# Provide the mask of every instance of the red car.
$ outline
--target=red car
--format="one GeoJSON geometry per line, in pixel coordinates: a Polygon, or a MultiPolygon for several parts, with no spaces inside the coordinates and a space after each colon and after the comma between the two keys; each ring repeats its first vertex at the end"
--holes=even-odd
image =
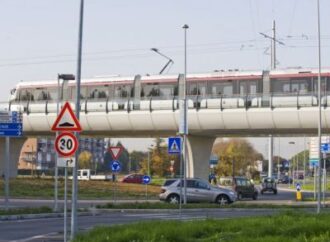
{"type": "Polygon", "coordinates": [[[122,182],[127,183],[136,183],[141,184],[143,183],[143,179],[144,175],[140,174],[128,174],[130,175],[126,175],[122,180],[122,182]]]}

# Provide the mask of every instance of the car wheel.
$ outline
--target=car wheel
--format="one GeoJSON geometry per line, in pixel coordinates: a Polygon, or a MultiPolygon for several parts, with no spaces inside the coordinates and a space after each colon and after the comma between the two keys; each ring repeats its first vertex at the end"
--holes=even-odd
{"type": "Polygon", "coordinates": [[[228,196],[227,196],[223,194],[222,194],[217,197],[215,202],[220,205],[226,205],[230,203],[228,196]]]}
{"type": "Polygon", "coordinates": [[[244,199],[243,198],[243,197],[242,193],[238,193],[237,195],[237,199],[240,200],[244,199]]]}
{"type": "Polygon", "coordinates": [[[179,196],[175,194],[173,194],[169,195],[169,197],[167,198],[167,202],[173,204],[178,204],[179,202],[179,196]]]}
{"type": "Polygon", "coordinates": [[[275,190],[272,192],[276,195],[277,194],[277,190],[275,190]]]}
{"type": "Polygon", "coordinates": [[[263,190],[259,193],[263,194],[265,192],[263,190]]]}
{"type": "Polygon", "coordinates": [[[258,196],[256,193],[252,196],[253,201],[254,200],[257,200],[258,196]]]}

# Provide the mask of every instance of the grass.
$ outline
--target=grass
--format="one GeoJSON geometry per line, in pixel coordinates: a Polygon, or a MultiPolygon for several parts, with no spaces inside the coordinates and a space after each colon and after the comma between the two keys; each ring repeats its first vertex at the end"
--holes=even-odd
{"type": "MultiPolygon", "coordinates": [[[[135,184],[130,184],[118,182],[114,183],[109,181],[79,181],[78,185],[79,193],[79,198],[84,199],[112,199],[115,190],[115,195],[117,199],[141,199],[145,197],[145,185],[135,184]]],[[[22,178],[10,179],[10,196],[17,198],[37,198],[52,199],[54,195],[54,179],[22,178]]],[[[148,197],[153,199],[157,198],[160,190],[159,186],[148,185],[148,197]]],[[[63,198],[64,192],[64,180],[60,178],[58,187],[59,189],[59,198],[63,198]]],[[[1,189],[4,185],[4,181],[0,180],[0,196],[4,196],[4,189],[1,189]]],[[[72,185],[70,179],[68,182],[68,190],[70,193],[72,185]]]]}
{"type": "Polygon", "coordinates": [[[300,242],[304,241],[323,242],[330,241],[330,214],[325,214],[315,215],[303,213],[286,212],[278,215],[259,217],[228,219],[224,220],[208,219],[204,221],[159,221],[145,222],[107,227],[97,227],[84,234],[79,234],[74,240],[74,242],[85,242],[90,241],[97,242],[101,241],[122,242],[193,242],[215,242],[219,241],[242,242],[300,242]]]}
{"type": "Polygon", "coordinates": [[[0,209],[0,216],[5,215],[14,215],[31,214],[49,213],[52,213],[52,209],[48,207],[44,206],[46,207],[32,208],[19,208],[4,210],[5,209],[0,209]]]}
{"type": "MultiPolygon", "coordinates": [[[[265,204],[252,204],[246,203],[236,202],[229,205],[222,206],[214,203],[191,203],[185,204],[187,205],[182,204],[182,208],[187,209],[191,209],[212,208],[275,208],[273,209],[280,208],[280,209],[287,208],[303,208],[312,207],[315,205],[287,205],[265,204]]],[[[135,203],[108,203],[104,205],[97,205],[97,208],[102,209],[179,209],[179,204],[171,204],[163,202],[158,203],[144,202],[137,202],[135,203]]]]}

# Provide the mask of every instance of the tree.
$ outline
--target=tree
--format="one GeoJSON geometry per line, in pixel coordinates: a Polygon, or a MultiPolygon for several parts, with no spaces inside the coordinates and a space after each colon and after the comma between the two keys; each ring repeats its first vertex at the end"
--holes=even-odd
{"type": "Polygon", "coordinates": [[[80,169],[92,169],[92,154],[88,151],[84,151],[80,153],[78,158],[79,166],[80,169]]]}
{"type": "Polygon", "coordinates": [[[179,156],[173,155],[169,155],[167,151],[167,145],[163,138],[156,138],[153,145],[152,144],[152,148],[148,149],[150,150],[144,154],[144,158],[140,163],[140,168],[141,166],[140,172],[146,174],[147,174],[148,170],[148,158],[149,160],[149,167],[151,175],[156,175],[162,177],[171,175],[170,166],[171,168],[171,160],[174,160],[174,171],[179,174],[179,156]]]}
{"type": "Polygon", "coordinates": [[[250,176],[251,175],[256,176],[256,166],[255,162],[258,160],[263,160],[263,156],[255,150],[251,144],[247,140],[243,139],[232,139],[228,140],[223,140],[218,143],[216,143],[213,149],[213,153],[217,154],[219,158],[218,163],[215,169],[216,174],[222,176],[243,175],[247,175],[248,172],[250,176]]]}

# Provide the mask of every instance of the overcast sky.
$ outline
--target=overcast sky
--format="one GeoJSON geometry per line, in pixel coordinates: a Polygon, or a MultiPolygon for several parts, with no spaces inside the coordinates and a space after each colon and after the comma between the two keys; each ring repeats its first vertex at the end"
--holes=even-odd
{"type": "MultiPolygon", "coordinates": [[[[260,33],[271,35],[272,21],[276,19],[277,37],[284,45],[277,45],[278,68],[283,68],[300,66],[307,67],[317,67],[317,17],[316,0],[180,0],[157,1],[153,0],[122,0],[118,1],[104,0],[85,0],[82,77],[121,74],[119,75],[152,74],[158,73],[167,61],[149,49],[155,47],[175,61],[169,73],[183,73],[183,24],[189,24],[187,39],[188,51],[188,73],[207,72],[217,69],[251,69],[255,70],[270,69],[270,40],[263,37],[260,33]]],[[[80,0],[0,0],[0,68],[1,80],[0,101],[7,101],[10,89],[20,81],[54,80],[58,73],[76,73],[76,65],[78,34],[78,16],[80,0]]],[[[327,25],[330,21],[330,0],[320,0],[321,6],[322,66],[330,66],[329,52],[330,42],[330,29],[327,25]]]]}

